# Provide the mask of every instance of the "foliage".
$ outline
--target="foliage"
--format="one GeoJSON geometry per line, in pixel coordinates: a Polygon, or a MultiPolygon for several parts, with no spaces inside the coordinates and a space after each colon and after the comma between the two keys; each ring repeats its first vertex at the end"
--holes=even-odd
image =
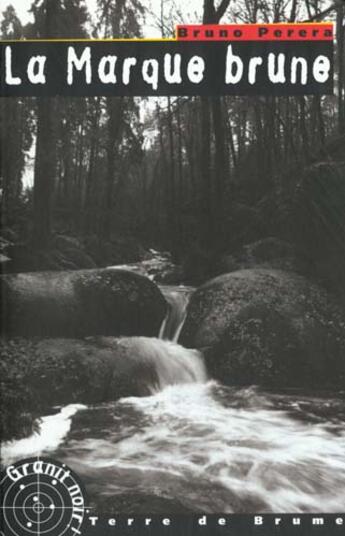
{"type": "MultiPolygon", "coordinates": [[[[33,238],[44,230],[45,247],[50,247],[55,230],[85,239],[91,236],[108,244],[124,235],[151,247],[171,250],[176,260],[184,260],[188,268],[200,264],[210,265],[213,256],[231,252],[244,244],[274,235],[293,242],[296,231],[287,236],[290,220],[294,218],[294,206],[289,201],[306,170],[317,161],[327,160],[331,164],[344,158],[333,147],[344,139],[345,121],[344,76],[344,6],[324,0],[273,0],[262,2],[256,0],[224,1],[205,0],[203,18],[223,22],[264,22],[314,19],[333,18],[337,23],[336,79],[338,95],[321,97],[231,97],[202,99],[195,97],[149,99],[115,98],[52,99],[46,106],[42,100],[22,99],[0,102],[0,147],[4,148],[1,161],[2,200],[7,225],[15,226],[18,219],[18,208],[25,204],[32,215],[26,229],[32,231],[33,238]],[[33,152],[36,143],[34,192],[23,198],[22,180],[27,170],[28,152],[33,152]],[[42,168],[42,160],[46,154],[52,155],[42,168]],[[52,132],[49,145],[46,132],[52,132]]],[[[13,8],[9,7],[5,12],[1,30],[4,37],[39,37],[51,32],[62,37],[113,37],[140,37],[145,18],[157,24],[163,36],[184,16],[175,2],[161,2],[161,9],[154,18],[141,0],[97,0],[97,14],[91,19],[85,0],[34,0],[32,6],[34,22],[23,28],[13,8]],[[54,27],[47,26],[48,8],[54,9],[54,27]]]]}

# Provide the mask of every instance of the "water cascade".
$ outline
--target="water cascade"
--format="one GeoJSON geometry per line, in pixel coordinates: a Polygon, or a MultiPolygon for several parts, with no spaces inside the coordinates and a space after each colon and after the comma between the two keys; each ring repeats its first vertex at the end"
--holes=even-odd
{"type": "Polygon", "coordinates": [[[186,316],[187,308],[191,295],[194,291],[193,287],[179,286],[174,287],[172,286],[161,286],[160,288],[167,301],[169,306],[167,315],[162,324],[159,335],[159,339],[169,340],[177,342],[183,326],[186,316]]]}
{"type": "Polygon", "coordinates": [[[272,393],[250,388],[227,387],[208,380],[201,352],[180,346],[177,342],[185,319],[187,307],[193,288],[162,286],[162,291],[169,305],[169,310],[160,330],[159,338],[133,337],[121,339],[133,375],[144,379],[143,370],[149,370],[153,379],[147,390],[151,396],[126,398],[86,408],[71,405],[52,417],[42,418],[40,437],[4,446],[5,462],[10,463],[25,452],[35,455],[47,453],[72,467],[89,486],[90,498],[98,506],[123,504],[123,500],[129,500],[128,513],[135,514],[136,505],[150,504],[154,510],[155,500],[166,501],[166,512],[178,507],[192,512],[215,513],[292,512],[296,513],[339,512],[343,509],[345,490],[345,426],[344,394],[286,392],[272,393]],[[57,429],[52,442],[47,435],[55,424],[57,429]]]}
{"type": "Polygon", "coordinates": [[[155,338],[141,337],[120,338],[119,345],[123,347],[132,365],[136,375],[146,378],[146,384],[149,392],[154,393],[161,390],[170,385],[184,384],[189,383],[203,383],[207,380],[207,376],[202,354],[198,350],[187,349],[174,342],[155,338]],[[145,370],[151,371],[151,374],[145,376],[145,370]],[[139,371],[143,371],[142,376],[139,371]]]}

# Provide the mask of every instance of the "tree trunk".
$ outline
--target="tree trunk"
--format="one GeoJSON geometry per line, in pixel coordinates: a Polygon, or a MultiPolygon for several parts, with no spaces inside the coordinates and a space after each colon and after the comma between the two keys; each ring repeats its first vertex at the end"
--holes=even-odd
{"type": "Polygon", "coordinates": [[[94,230],[94,223],[92,215],[92,207],[95,201],[93,195],[95,190],[94,185],[96,164],[99,150],[99,125],[101,113],[101,98],[97,97],[94,101],[95,105],[92,111],[91,130],[92,128],[89,155],[89,159],[88,170],[86,179],[86,183],[84,205],[84,231],[87,233],[94,230]]]}
{"type": "Polygon", "coordinates": [[[309,155],[309,138],[306,125],[305,99],[302,95],[300,98],[299,96],[300,118],[300,130],[302,139],[302,143],[304,159],[308,161],[309,155]]]}
{"type": "Polygon", "coordinates": [[[38,116],[37,139],[34,179],[34,210],[33,243],[42,250],[48,246],[51,234],[51,215],[52,193],[56,168],[55,135],[54,100],[51,98],[40,98],[38,108],[38,116]]]}
{"type": "MultiPolygon", "coordinates": [[[[34,193],[33,242],[38,248],[43,249],[48,246],[51,234],[51,216],[52,192],[56,170],[55,113],[55,102],[54,98],[39,98],[38,103],[36,153],[34,179],[34,193]]],[[[59,10],[59,0],[46,0],[46,38],[55,37],[55,28],[59,10]]]]}
{"type": "Polygon", "coordinates": [[[221,231],[223,227],[224,207],[225,186],[228,169],[225,144],[226,138],[221,98],[215,96],[212,100],[212,107],[213,123],[215,139],[215,192],[216,190],[215,203],[216,208],[215,215],[215,224],[218,238],[220,239],[221,231]]]}
{"type": "Polygon", "coordinates": [[[210,109],[210,99],[207,97],[201,97],[201,152],[199,160],[200,162],[200,174],[202,181],[201,189],[200,220],[200,229],[202,232],[202,241],[205,247],[209,246],[211,238],[213,235],[212,199],[211,174],[211,132],[210,109]]]}
{"type": "Polygon", "coordinates": [[[107,151],[107,167],[105,191],[104,202],[104,209],[102,229],[103,236],[107,239],[109,239],[111,234],[112,220],[113,197],[115,182],[115,167],[118,141],[122,127],[123,98],[107,98],[108,124],[108,136],[106,153],[107,151]]]}
{"type": "Polygon", "coordinates": [[[178,239],[177,235],[176,214],[176,196],[175,173],[175,147],[173,127],[173,122],[171,102],[171,97],[168,97],[167,99],[168,107],[167,105],[168,115],[167,114],[168,122],[168,129],[169,151],[169,160],[170,158],[169,167],[169,203],[168,207],[170,226],[170,239],[171,247],[175,255],[176,249],[178,239]]]}
{"type": "MultiPolygon", "coordinates": [[[[221,125],[221,102],[219,97],[214,97],[211,104],[209,97],[201,97],[202,132],[201,157],[200,157],[202,185],[201,217],[200,221],[203,232],[203,237],[206,247],[210,245],[211,238],[214,234],[214,216],[212,208],[211,169],[211,132],[210,109],[212,108],[214,123],[216,151],[216,177],[218,185],[217,189],[218,193],[217,198],[218,202],[220,198],[219,185],[224,181],[224,168],[223,164],[225,151],[225,134],[224,129],[221,125]]],[[[216,9],[214,0],[204,0],[203,24],[218,24],[230,3],[230,0],[222,0],[217,9],[216,9]]],[[[221,206],[218,206],[219,210],[221,215],[221,206]]]]}

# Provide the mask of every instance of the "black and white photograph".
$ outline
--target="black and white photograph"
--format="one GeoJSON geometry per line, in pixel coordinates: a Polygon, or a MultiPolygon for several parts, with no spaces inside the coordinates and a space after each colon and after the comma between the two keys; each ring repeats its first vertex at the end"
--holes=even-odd
{"type": "MultiPolygon", "coordinates": [[[[2,209],[0,235],[1,335],[0,339],[1,469],[11,481],[3,494],[3,518],[0,533],[9,536],[80,534],[82,515],[89,516],[183,515],[212,516],[293,514],[297,525],[299,515],[332,515],[331,526],[344,531],[345,463],[345,1],[337,0],[0,0],[0,37],[6,56],[1,53],[1,83],[19,92],[0,97],[0,193],[2,209]],[[155,63],[142,71],[148,91],[111,96],[112,60],[106,54],[92,74],[103,78],[109,89],[91,94],[20,93],[21,73],[14,48],[30,44],[33,55],[40,40],[62,41],[72,55],[69,39],[79,41],[76,54],[99,39],[105,51],[111,39],[129,40],[140,57],[140,45],[173,43],[177,25],[272,25],[303,23],[322,27],[309,35],[282,35],[276,50],[291,47],[291,57],[309,45],[307,59],[297,58],[288,94],[282,94],[283,54],[270,59],[279,89],[260,91],[260,59],[255,39],[247,49],[256,60],[258,88],[220,95],[199,88],[197,61],[184,67],[196,90],[156,93],[155,63]],[[325,82],[327,71],[332,76],[333,90],[314,89],[316,81],[325,82]],[[314,75],[312,90],[300,88],[308,65],[308,78],[314,75]],[[316,32],[333,23],[333,37],[324,37],[316,32]],[[314,57],[318,47],[329,46],[332,54],[314,57]]],[[[87,62],[74,57],[76,85],[88,75],[87,62]]],[[[227,84],[242,64],[233,42],[227,84]]],[[[43,93],[43,72],[36,57],[30,77],[43,93]]],[[[216,72],[219,59],[215,52],[207,56],[205,72],[216,72]]],[[[133,60],[133,80],[116,71],[130,89],[139,77],[133,60]]],[[[179,74],[169,75],[177,85],[179,74]]]]}

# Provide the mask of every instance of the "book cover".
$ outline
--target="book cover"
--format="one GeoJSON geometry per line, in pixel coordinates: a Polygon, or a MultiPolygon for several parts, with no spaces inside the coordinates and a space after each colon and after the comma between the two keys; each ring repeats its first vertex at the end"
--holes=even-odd
{"type": "Polygon", "coordinates": [[[1,536],[179,536],[344,535],[345,453],[345,8],[344,0],[203,0],[2,0],[0,19],[0,192],[2,208],[0,238],[1,338],[0,390],[1,402],[1,536]]]}

